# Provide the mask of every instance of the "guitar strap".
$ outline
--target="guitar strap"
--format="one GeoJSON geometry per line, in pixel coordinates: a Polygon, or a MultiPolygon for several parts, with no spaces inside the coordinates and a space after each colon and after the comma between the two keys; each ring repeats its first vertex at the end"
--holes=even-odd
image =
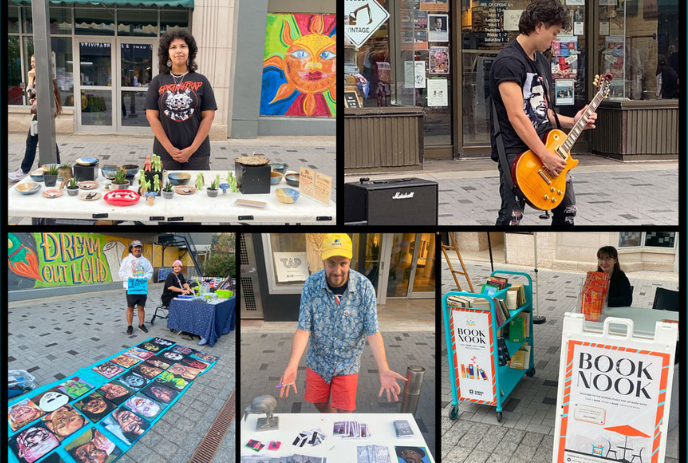
{"type": "Polygon", "coordinates": [[[490,98],[492,107],[493,133],[499,158],[499,162],[502,168],[502,171],[506,180],[508,189],[513,192],[518,197],[520,193],[514,184],[511,174],[511,167],[508,162],[502,137],[502,135],[495,103],[493,98],[490,98]]]}

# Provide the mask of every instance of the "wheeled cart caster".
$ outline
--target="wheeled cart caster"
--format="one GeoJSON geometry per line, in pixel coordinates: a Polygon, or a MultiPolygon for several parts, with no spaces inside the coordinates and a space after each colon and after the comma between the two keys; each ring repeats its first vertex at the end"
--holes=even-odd
{"type": "Polygon", "coordinates": [[[449,417],[451,420],[455,420],[458,418],[459,412],[459,408],[457,403],[456,405],[452,405],[452,406],[449,413],[449,417]]]}

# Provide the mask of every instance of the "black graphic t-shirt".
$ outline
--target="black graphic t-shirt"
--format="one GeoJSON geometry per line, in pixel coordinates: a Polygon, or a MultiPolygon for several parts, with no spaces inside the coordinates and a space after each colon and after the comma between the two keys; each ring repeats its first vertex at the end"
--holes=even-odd
{"type": "MultiPolygon", "coordinates": [[[[170,74],[158,74],[150,83],[146,97],[145,108],[159,111],[159,115],[162,126],[170,141],[176,148],[181,149],[187,148],[192,144],[200,125],[202,111],[211,110],[218,110],[212,88],[206,77],[196,72],[191,72],[185,75],[180,85],[176,85],[173,78],[170,74]]],[[[208,136],[193,156],[210,156],[210,142],[208,136]]],[[[160,142],[156,138],[154,142],[154,153],[165,159],[171,158],[160,142]]]]}
{"type": "MultiPolygon", "coordinates": [[[[518,136],[508,118],[506,110],[499,91],[499,85],[503,82],[515,82],[522,88],[524,104],[523,109],[539,135],[543,137],[552,127],[548,117],[548,101],[545,94],[547,88],[551,88],[551,71],[547,58],[541,53],[535,52],[539,65],[527,55],[519,43],[515,39],[503,49],[497,56],[491,68],[490,91],[495,103],[506,154],[520,153],[530,149],[518,136]]],[[[498,155],[494,139],[492,139],[492,159],[498,161],[498,155]]],[[[492,111],[490,106],[490,116],[492,116],[492,111]]]]}

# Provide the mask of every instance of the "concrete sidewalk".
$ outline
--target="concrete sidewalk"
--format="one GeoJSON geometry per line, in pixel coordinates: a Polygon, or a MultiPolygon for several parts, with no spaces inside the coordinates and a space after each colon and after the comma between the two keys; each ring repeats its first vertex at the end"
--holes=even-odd
{"type": "MultiPolygon", "coordinates": [[[[677,225],[679,208],[678,161],[622,162],[591,155],[576,155],[580,163],[572,172],[578,210],[575,225],[677,225]]],[[[373,180],[414,177],[435,181],[439,184],[438,216],[440,225],[494,225],[500,208],[499,183],[497,164],[489,158],[449,161],[425,160],[422,171],[411,171],[368,174],[346,174],[345,182],[354,182],[365,176],[373,180]]],[[[549,226],[552,221],[539,219],[540,212],[527,207],[521,224],[549,226]]]]}
{"type": "MultiPolygon", "coordinates": [[[[165,320],[157,319],[153,326],[149,323],[159,299],[156,295],[162,293],[162,284],[152,284],[146,310],[146,324],[150,333],[145,334],[135,329],[133,336],[126,336],[125,303],[124,290],[110,291],[10,303],[8,310],[9,347],[8,352],[9,369],[25,369],[35,376],[39,386],[66,378],[79,369],[90,365],[153,336],[160,336],[220,357],[217,364],[194,381],[192,385],[162,418],[118,460],[124,463],[186,463],[193,454],[220,410],[236,386],[235,331],[220,337],[214,347],[197,347],[196,343],[176,336],[167,329],[165,320]]],[[[235,453],[235,434],[236,424],[234,419],[212,462],[233,461],[235,453]]],[[[138,321],[135,313],[134,325],[138,321]]]]}
{"type": "MultiPolygon", "coordinates": [[[[411,365],[423,366],[425,371],[419,404],[415,415],[417,423],[432,455],[436,457],[436,406],[435,393],[436,383],[435,366],[434,299],[412,301],[416,308],[416,320],[405,319],[403,313],[407,301],[399,301],[401,309],[393,310],[394,302],[390,302],[379,309],[379,322],[385,345],[387,360],[391,369],[405,376],[407,367],[411,365]],[[389,331],[398,329],[405,324],[406,328],[402,331],[389,331]],[[428,315],[433,317],[424,321],[428,315]]],[[[272,322],[258,323],[254,321],[243,320],[240,329],[241,353],[241,390],[240,405],[237,410],[240,419],[253,396],[268,394],[278,397],[275,386],[278,382],[289,359],[292,341],[298,322],[272,322]]],[[[380,387],[377,367],[370,348],[366,346],[362,355],[357,394],[357,413],[399,413],[401,403],[387,402],[386,396],[378,397],[380,387]]],[[[312,403],[304,401],[306,370],[304,354],[301,360],[297,382],[297,394],[290,393],[289,398],[279,399],[275,413],[319,413],[312,403]]]]}
{"type": "MultiPolygon", "coordinates": [[[[540,291],[539,304],[539,314],[546,316],[546,324],[534,325],[535,366],[537,371],[532,379],[525,376],[510,395],[504,406],[502,423],[497,423],[495,407],[459,402],[459,418],[453,422],[449,419],[452,397],[447,357],[447,351],[443,319],[441,338],[441,416],[442,462],[447,463],[469,462],[474,463],[550,463],[552,460],[563,314],[575,307],[585,274],[540,269],[538,278],[540,291]]],[[[655,277],[648,277],[648,272],[638,272],[638,277],[632,273],[627,274],[633,288],[633,307],[651,307],[657,287],[678,290],[678,279],[676,274],[657,273],[655,277]]],[[[491,272],[489,263],[463,261],[474,286],[484,283],[491,272]]],[[[668,433],[665,463],[678,463],[680,431],[678,426],[668,433]]],[[[457,289],[447,266],[443,261],[442,282],[442,293],[457,289]]],[[[495,270],[517,270],[533,275],[532,268],[501,264],[495,264],[495,270]]],[[[676,414],[682,405],[678,403],[672,403],[671,408],[676,414]]],[[[458,260],[451,265],[460,265],[458,260]]]]}

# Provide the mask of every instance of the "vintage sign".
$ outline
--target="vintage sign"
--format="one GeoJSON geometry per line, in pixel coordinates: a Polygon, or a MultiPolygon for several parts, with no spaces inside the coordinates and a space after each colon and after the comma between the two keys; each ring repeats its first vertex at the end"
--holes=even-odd
{"type": "Polygon", "coordinates": [[[345,36],[357,47],[361,46],[389,19],[389,14],[376,0],[346,0],[344,9],[345,13],[345,28],[344,26],[345,36]]]}
{"type": "Polygon", "coordinates": [[[273,257],[278,283],[295,282],[304,282],[309,276],[307,253],[303,252],[274,252],[273,257]]]}

